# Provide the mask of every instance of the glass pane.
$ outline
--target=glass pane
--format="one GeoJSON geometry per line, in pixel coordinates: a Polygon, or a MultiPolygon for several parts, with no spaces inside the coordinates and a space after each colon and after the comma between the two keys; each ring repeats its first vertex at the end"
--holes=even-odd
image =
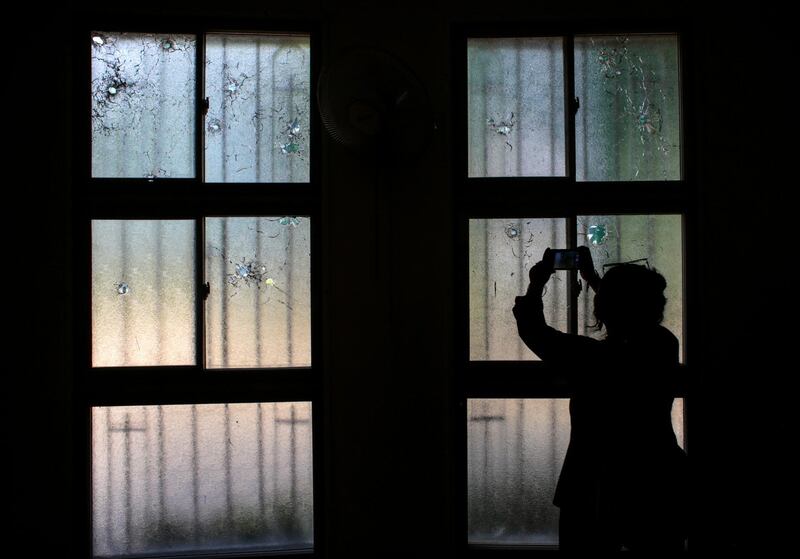
{"type": "MultiPolygon", "coordinates": [[[[569,441],[570,427],[568,399],[475,399],[468,401],[468,502],[469,544],[499,544],[556,545],[558,541],[558,509],[552,502],[569,441]]],[[[683,447],[683,400],[676,399],[673,406],[673,428],[678,435],[678,441],[683,447]]]]}
{"type": "MultiPolygon", "coordinates": [[[[683,361],[683,278],[682,221],[680,215],[622,215],[618,216],[579,216],[577,222],[578,245],[585,245],[590,248],[596,270],[602,275],[604,271],[603,265],[647,259],[639,264],[646,264],[660,272],[665,277],[667,284],[665,294],[667,301],[662,324],[678,337],[681,343],[681,361],[683,361]]],[[[593,304],[593,291],[587,295],[585,289],[580,296],[578,304],[579,333],[596,337],[604,334],[593,327],[595,323],[593,304]]]]}
{"type": "Polygon", "coordinates": [[[195,37],[191,35],[166,35],[92,32],[91,36],[92,96],[92,177],[121,178],[162,177],[183,178],[195,176],[195,83],[196,78],[195,37]]]}
{"type": "Polygon", "coordinates": [[[549,176],[562,176],[566,175],[563,62],[563,40],[559,38],[495,38],[491,39],[469,39],[468,45],[468,177],[549,176]]]}
{"type": "MultiPolygon", "coordinates": [[[[471,219],[469,223],[470,265],[469,290],[470,296],[470,360],[538,360],[537,356],[526,347],[519,337],[512,311],[516,296],[525,294],[529,281],[528,274],[531,267],[540,260],[547,247],[566,247],[566,221],[562,219],[540,219],[515,218],[511,219],[471,219]]],[[[557,277],[549,285],[543,299],[546,319],[550,325],[563,331],[567,329],[567,285],[557,277]]]]}
{"type": "Polygon", "coordinates": [[[679,180],[681,176],[680,151],[680,100],[678,39],[675,35],[633,35],[615,36],[575,37],[575,93],[580,101],[580,108],[576,116],[576,165],[577,181],[594,181],[679,180]]]}
{"type": "Polygon", "coordinates": [[[552,502],[569,440],[570,430],[568,399],[515,400],[468,400],[468,487],[469,543],[483,543],[555,545],[558,541],[558,509],[552,502]]]}
{"type": "Polygon", "coordinates": [[[675,398],[673,402],[672,412],[671,416],[672,420],[672,426],[676,436],[677,441],[680,447],[684,449],[686,448],[686,444],[684,419],[685,415],[684,406],[684,398],[675,398]]]}
{"type": "Polygon", "coordinates": [[[92,361],[94,366],[195,365],[195,358],[195,229],[193,221],[97,220],[92,222],[92,361]]]}
{"type": "Polygon", "coordinates": [[[206,303],[206,363],[209,368],[310,366],[311,362],[310,279],[310,221],[307,217],[286,216],[274,217],[206,218],[206,280],[210,285],[210,294],[206,303]]]}
{"type": "Polygon", "coordinates": [[[308,182],[310,149],[309,121],[310,109],[310,40],[308,36],[212,35],[207,36],[206,51],[206,94],[210,104],[205,124],[206,136],[205,164],[206,180],[210,182],[308,182]]]}
{"type": "Polygon", "coordinates": [[[92,432],[93,550],[96,557],[179,554],[194,552],[247,551],[313,547],[313,511],[311,403],[287,403],[108,407],[92,408],[92,432]]]}

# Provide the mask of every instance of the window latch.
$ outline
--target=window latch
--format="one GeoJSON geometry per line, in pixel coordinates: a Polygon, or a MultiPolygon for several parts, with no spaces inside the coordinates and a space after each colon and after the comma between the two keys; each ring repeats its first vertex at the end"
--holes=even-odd
{"type": "Polygon", "coordinates": [[[210,101],[208,97],[203,98],[202,108],[202,112],[203,116],[207,115],[209,111],[210,107],[210,101]]]}
{"type": "Polygon", "coordinates": [[[201,286],[201,291],[204,302],[209,297],[210,293],[210,284],[211,283],[207,282],[201,286]]]}
{"type": "Polygon", "coordinates": [[[580,108],[580,99],[579,97],[575,97],[572,103],[572,108],[573,114],[577,114],[577,113],[580,108]]]}

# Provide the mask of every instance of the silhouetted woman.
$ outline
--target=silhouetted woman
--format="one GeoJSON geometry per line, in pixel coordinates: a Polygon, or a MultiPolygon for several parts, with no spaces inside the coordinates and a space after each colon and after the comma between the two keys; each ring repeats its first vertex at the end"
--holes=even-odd
{"type": "Polygon", "coordinates": [[[594,269],[588,247],[580,248],[581,276],[596,293],[594,302],[597,324],[606,328],[606,338],[601,340],[559,332],[545,324],[541,294],[554,269],[551,250],[530,271],[531,282],[525,297],[517,297],[513,311],[521,338],[543,361],[558,364],[565,373],[570,392],[571,438],[553,502],[560,507],[559,544],[563,551],[612,551],[621,549],[659,551],[682,551],[685,537],[686,455],[677,443],[670,419],[679,360],[679,340],[662,325],[666,283],[662,275],[641,265],[625,264],[610,268],[602,280],[594,269]]]}

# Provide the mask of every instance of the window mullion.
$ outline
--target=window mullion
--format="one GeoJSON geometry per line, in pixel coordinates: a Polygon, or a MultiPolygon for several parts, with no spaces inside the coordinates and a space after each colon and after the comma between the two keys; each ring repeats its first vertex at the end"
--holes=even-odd
{"type": "Polygon", "coordinates": [[[196,49],[195,54],[196,58],[195,101],[196,105],[195,134],[195,177],[198,185],[205,185],[205,178],[204,135],[206,114],[205,105],[205,33],[203,29],[199,29],[196,33],[196,49]]]}
{"type": "MultiPolygon", "coordinates": [[[[578,298],[580,294],[578,287],[578,270],[567,270],[567,278],[568,282],[567,289],[567,310],[568,316],[567,321],[568,333],[573,334],[578,333],[578,298]]],[[[566,217],[566,230],[567,248],[572,249],[577,248],[577,217],[573,214],[566,217]]]]}
{"type": "Polygon", "coordinates": [[[195,217],[195,259],[196,305],[195,303],[196,323],[195,331],[196,335],[196,364],[201,372],[205,370],[205,357],[206,353],[205,348],[206,332],[205,309],[207,293],[206,289],[205,266],[205,233],[204,220],[202,214],[195,217]]]}
{"type": "Polygon", "coordinates": [[[575,118],[578,107],[576,100],[575,93],[574,58],[574,35],[568,35],[564,37],[564,83],[566,100],[564,105],[566,113],[565,124],[566,130],[565,130],[567,161],[567,176],[573,184],[576,180],[576,141],[575,118]]]}

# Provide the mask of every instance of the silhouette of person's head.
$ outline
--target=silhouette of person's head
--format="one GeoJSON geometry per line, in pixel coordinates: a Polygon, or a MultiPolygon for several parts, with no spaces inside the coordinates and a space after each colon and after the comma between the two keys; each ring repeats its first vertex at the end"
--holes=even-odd
{"type": "Polygon", "coordinates": [[[598,328],[604,325],[609,335],[632,333],[638,330],[658,325],[662,322],[666,299],[664,292],[666,288],[666,279],[658,272],[641,265],[629,264],[621,264],[608,269],[601,281],[594,302],[594,311],[598,328]]]}

